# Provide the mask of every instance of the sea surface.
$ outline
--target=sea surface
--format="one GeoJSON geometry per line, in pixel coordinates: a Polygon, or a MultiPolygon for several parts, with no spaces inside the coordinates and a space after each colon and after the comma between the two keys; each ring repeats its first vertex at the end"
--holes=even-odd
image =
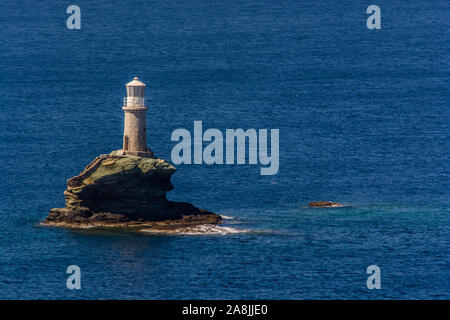
{"type": "Polygon", "coordinates": [[[366,9],[372,2],[351,1],[245,0],[145,1],[1,1],[0,15],[0,299],[442,299],[450,299],[450,36],[449,1],[375,1],[381,9],[381,30],[368,30],[366,9]],[[136,75],[147,84],[147,128],[149,145],[158,157],[171,161],[171,132],[180,127],[192,132],[194,121],[201,120],[205,129],[279,129],[280,168],[277,175],[260,176],[260,165],[178,165],[172,181],[175,188],[167,196],[172,201],[185,201],[228,217],[221,228],[179,235],[157,235],[86,230],[78,231],[38,226],[51,208],[64,206],[65,180],[77,174],[98,155],[122,148],[124,85],[136,75]],[[67,6],[73,3],[81,7],[81,30],[66,29],[67,6]],[[66,289],[67,266],[78,265],[81,269],[81,290],[66,289]],[[378,265],[381,270],[381,290],[369,290],[366,285],[368,265],[378,265]],[[330,200],[351,205],[343,208],[310,209],[309,201],[330,200]]]}

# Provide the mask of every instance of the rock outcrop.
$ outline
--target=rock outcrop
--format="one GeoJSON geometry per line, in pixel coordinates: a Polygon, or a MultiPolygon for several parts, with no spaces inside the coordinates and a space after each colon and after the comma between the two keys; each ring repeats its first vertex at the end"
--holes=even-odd
{"type": "Polygon", "coordinates": [[[336,203],[329,201],[317,201],[315,202],[310,202],[309,205],[311,207],[341,207],[346,206],[340,203],[336,203]]]}
{"type": "Polygon", "coordinates": [[[176,169],[164,160],[155,158],[146,158],[128,155],[118,155],[114,152],[110,154],[98,156],[78,175],[67,181],[67,188],[64,192],[66,203],[64,208],[52,208],[43,225],[74,227],[127,227],[163,229],[167,229],[191,226],[202,224],[217,224],[221,222],[221,217],[211,212],[197,208],[188,203],[167,201],[166,193],[174,188],[169,179],[176,169]]]}

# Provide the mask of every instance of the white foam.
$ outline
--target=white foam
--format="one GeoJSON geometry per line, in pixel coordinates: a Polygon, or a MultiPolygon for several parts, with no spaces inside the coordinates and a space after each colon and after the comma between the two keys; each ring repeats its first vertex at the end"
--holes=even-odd
{"type": "Polygon", "coordinates": [[[219,215],[223,218],[221,219],[228,220],[234,219],[234,217],[225,215],[219,215]]]}
{"type": "Polygon", "coordinates": [[[241,229],[221,226],[209,224],[200,225],[191,227],[186,227],[170,230],[171,231],[166,230],[162,230],[142,229],[142,232],[162,234],[190,235],[226,235],[231,234],[246,233],[251,231],[247,229],[241,229]]]}
{"type": "Polygon", "coordinates": [[[246,229],[241,229],[229,227],[218,226],[216,225],[206,224],[204,225],[200,225],[193,227],[184,228],[184,229],[179,231],[178,234],[192,235],[209,234],[225,235],[230,234],[244,233],[250,231],[246,229]]]}

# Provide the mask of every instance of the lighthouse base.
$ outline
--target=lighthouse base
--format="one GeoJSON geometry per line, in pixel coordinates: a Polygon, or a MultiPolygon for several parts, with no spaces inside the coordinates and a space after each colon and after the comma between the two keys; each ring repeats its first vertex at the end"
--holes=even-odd
{"type": "Polygon", "coordinates": [[[122,149],[112,152],[116,155],[130,155],[142,157],[147,158],[155,158],[152,150],[147,148],[147,151],[131,151],[127,150],[125,151],[122,149]]]}
{"type": "Polygon", "coordinates": [[[42,225],[76,228],[115,228],[119,231],[127,228],[131,231],[172,234],[176,233],[191,232],[191,228],[198,227],[202,230],[207,230],[213,225],[221,224],[221,216],[210,211],[198,208],[188,203],[168,201],[166,194],[173,189],[170,178],[177,169],[164,160],[156,158],[152,159],[134,156],[122,156],[110,154],[97,156],[80,174],[69,179],[64,193],[65,201],[65,207],[52,209],[42,225]]]}

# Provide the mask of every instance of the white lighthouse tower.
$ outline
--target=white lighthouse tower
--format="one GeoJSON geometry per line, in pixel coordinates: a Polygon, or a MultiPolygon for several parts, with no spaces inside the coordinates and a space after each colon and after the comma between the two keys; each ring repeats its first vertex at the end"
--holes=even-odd
{"type": "Polygon", "coordinates": [[[145,101],[144,97],[146,85],[136,77],[132,81],[126,84],[127,97],[124,98],[124,104],[123,109],[125,113],[124,122],[123,149],[118,152],[119,154],[126,155],[126,154],[144,157],[153,157],[153,152],[147,147],[146,130],[146,112],[148,108],[145,105],[145,101]]]}

